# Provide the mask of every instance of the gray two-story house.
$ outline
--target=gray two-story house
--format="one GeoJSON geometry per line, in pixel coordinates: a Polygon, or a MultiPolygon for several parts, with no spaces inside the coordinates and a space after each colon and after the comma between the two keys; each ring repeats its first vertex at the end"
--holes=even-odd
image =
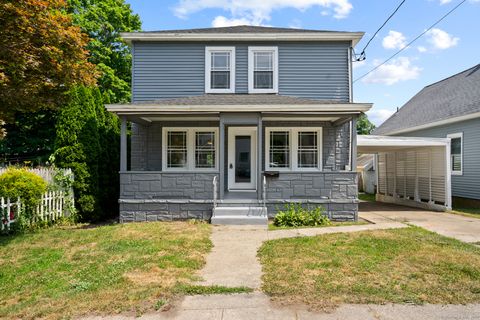
{"type": "Polygon", "coordinates": [[[265,223],[267,215],[272,216],[287,203],[301,203],[306,206],[322,206],[333,220],[356,220],[358,211],[357,176],[355,171],[356,139],[356,117],[372,107],[367,103],[352,103],[352,49],[364,33],[244,26],[234,27],[127,33],[121,35],[130,44],[133,52],[132,83],[132,103],[107,106],[108,110],[119,115],[122,121],[120,214],[120,221],[146,221],[196,218],[211,219],[213,223],[265,223]],[[127,122],[131,123],[131,148],[127,152],[127,122]]]}

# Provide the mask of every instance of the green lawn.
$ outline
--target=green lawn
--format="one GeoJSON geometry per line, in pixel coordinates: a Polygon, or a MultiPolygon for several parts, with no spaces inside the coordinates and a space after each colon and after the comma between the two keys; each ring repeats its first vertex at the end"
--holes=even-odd
{"type": "Polygon", "coordinates": [[[460,304],[480,301],[480,248],[415,227],[401,229],[381,230],[350,233],[342,233],[308,237],[274,240],[266,242],[259,250],[259,256],[264,269],[263,290],[277,301],[284,303],[305,303],[316,309],[329,309],[341,303],[429,303],[444,304],[449,303],[460,304]]]}
{"type": "MultiPolygon", "coordinates": [[[[16,237],[0,237],[0,318],[20,318],[24,319],[43,318],[53,319],[68,318],[91,313],[114,313],[126,311],[137,313],[162,306],[175,296],[193,290],[201,291],[201,288],[187,286],[194,277],[194,272],[204,266],[206,253],[211,249],[210,225],[182,222],[162,223],[161,222],[118,224],[91,228],[87,226],[45,229],[37,233],[21,235],[16,237]]],[[[220,288],[206,288],[211,291],[223,291],[227,289],[220,288]]]]}
{"type": "Polygon", "coordinates": [[[359,197],[360,200],[371,202],[375,202],[376,201],[376,197],[375,194],[359,193],[358,197],[359,197]]]}
{"type": "Polygon", "coordinates": [[[480,208],[460,208],[454,207],[453,210],[449,211],[450,213],[457,214],[469,217],[480,218],[480,208]]]}

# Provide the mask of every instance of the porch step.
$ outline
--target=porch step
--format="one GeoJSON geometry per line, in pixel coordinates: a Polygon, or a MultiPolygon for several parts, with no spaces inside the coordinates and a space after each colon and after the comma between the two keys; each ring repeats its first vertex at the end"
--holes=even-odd
{"type": "Polygon", "coordinates": [[[267,225],[268,221],[267,215],[263,207],[226,207],[220,206],[213,209],[213,215],[211,221],[212,224],[230,225],[267,225]]]}

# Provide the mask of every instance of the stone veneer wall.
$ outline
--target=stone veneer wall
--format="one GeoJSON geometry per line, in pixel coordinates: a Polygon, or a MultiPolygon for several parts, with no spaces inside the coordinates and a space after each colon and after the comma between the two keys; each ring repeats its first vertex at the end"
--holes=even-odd
{"type": "Polygon", "coordinates": [[[159,221],[179,219],[202,219],[207,220],[211,217],[213,205],[213,177],[218,175],[218,173],[184,173],[150,172],[147,171],[143,172],[128,172],[120,174],[120,222],[139,221],[159,221]]]}
{"type": "Polygon", "coordinates": [[[353,172],[319,172],[317,173],[280,173],[278,177],[267,178],[267,199],[269,203],[269,216],[273,217],[278,210],[282,209],[286,202],[301,202],[310,207],[320,205],[325,209],[331,219],[336,220],[356,220],[358,216],[358,202],[357,173],[353,172]]]}
{"type": "MultiPolygon", "coordinates": [[[[151,172],[130,172],[121,174],[120,222],[141,221],[167,221],[179,219],[202,219],[207,220],[211,218],[213,206],[213,177],[218,173],[173,173],[151,172]]],[[[356,220],[358,215],[357,184],[357,174],[349,172],[320,172],[316,173],[280,173],[279,178],[267,178],[267,204],[269,216],[273,217],[278,210],[283,208],[286,203],[293,202],[301,202],[306,207],[322,206],[332,220],[356,220]]]]}

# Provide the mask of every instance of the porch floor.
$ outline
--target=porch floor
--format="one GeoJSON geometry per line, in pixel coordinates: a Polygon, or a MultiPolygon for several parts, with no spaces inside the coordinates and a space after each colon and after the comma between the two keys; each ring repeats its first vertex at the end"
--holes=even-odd
{"type": "Polygon", "coordinates": [[[224,198],[226,200],[256,200],[257,198],[257,192],[252,192],[232,191],[227,191],[226,193],[225,191],[224,198]]]}

